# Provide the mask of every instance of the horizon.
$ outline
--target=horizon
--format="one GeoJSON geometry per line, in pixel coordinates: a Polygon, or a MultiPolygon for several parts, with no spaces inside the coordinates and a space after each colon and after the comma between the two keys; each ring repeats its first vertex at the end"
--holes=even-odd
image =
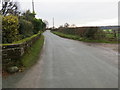
{"type": "MultiPolygon", "coordinates": [[[[110,26],[110,25],[114,26],[118,25],[118,3],[117,1],[119,0],[109,0],[111,1],[105,0],[98,0],[98,2],[94,0],[87,1],[89,0],[83,0],[77,1],[79,0],[62,1],[64,0],[60,1],[51,0],[51,2],[47,2],[47,0],[43,1],[44,0],[40,0],[38,3],[36,0],[34,0],[35,9],[36,15],[37,13],[36,18],[40,18],[44,20],[48,21],[49,25],[49,27],[53,27],[53,22],[52,18],[54,18],[55,27],[58,27],[65,24],[66,23],[70,24],[70,25],[74,24],[78,27],[85,26],[110,26]],[[92,1],[93,2],[89,2],[91,1],[92,1]]],[[[21,1],[20,4],[21,11],[25,11],[29,9],[31,12],[32,10],[32,4],[31,0],[26,0],[25,2],[21,1]],[[27,8],[22,8],[25,6],[27,8]]],[[[14,1],[18,1],[20,0],[16,0],[14,1]]]]}

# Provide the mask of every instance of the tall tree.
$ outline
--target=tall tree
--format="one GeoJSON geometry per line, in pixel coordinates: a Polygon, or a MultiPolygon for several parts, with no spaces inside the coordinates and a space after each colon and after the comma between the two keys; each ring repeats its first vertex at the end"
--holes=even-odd
{"type": "Polygon", "coordinates": [[[31,13],[30,10],[28,10],[22,14],[23,18],[29,21],[32,21],[35,17],[36,14],[35,13],[31,13]]]}

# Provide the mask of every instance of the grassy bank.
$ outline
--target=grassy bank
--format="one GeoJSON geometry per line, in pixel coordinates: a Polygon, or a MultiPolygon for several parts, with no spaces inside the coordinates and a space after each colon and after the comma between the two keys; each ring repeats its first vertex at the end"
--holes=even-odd
{"type": "Polygon", "coordinates": [[[118,43],[118,41],[114,41],[102,40],[93,40],[86,38],[84,38],[74,35],[65,34],[60,32],[53,31],[51,32],[61,37],[70,39],[82,41],[86,42],[99,43],[118,43]]]}
{"type": "Polygon", "coordinates": [[[45,36],[41,35],[40,39],[37,40],[28,51],[27,53],[23,55],[22,60],[21,58],[23,66],[27,68],[31,66],[36,63],[36,62],[38,59],[43,46],[44,41],[44,37],[45,36]]]}

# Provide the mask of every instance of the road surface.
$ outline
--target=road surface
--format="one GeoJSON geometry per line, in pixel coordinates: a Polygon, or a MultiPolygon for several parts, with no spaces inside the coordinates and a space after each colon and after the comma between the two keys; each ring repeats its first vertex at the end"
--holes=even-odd
{"type": "Polygon", "coordinates": [[[22,73],[18,73],[14,75],[7,77],[9,78],[3,79],[3,88],[117,88],[118,86],[118,57],[116,52],[109,50],[93,46],[90,46],[82,42],[63,38],[53,34],[52,34],[49,30],[44,33],[45,39],[45,43],[43,49],[43,51],[41,57],[35,65],[30,69],[22,73]]]}

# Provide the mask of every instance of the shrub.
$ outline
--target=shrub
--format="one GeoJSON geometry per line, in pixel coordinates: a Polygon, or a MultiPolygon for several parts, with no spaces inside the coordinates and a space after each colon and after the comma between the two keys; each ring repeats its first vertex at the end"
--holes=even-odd
{"type": "Polygon", "coordinates": [[[46,23],[42,21],[42,30],[45,31],[47,24],[46,23]]]}
{"type": "Polygon", "coordinates": [[[34,31],[33,31],[35,34],[39,32],[37,31],[40,31],[42,28],[42,21],[43,20],[39,19],[34,18],[32,22],[34,26],[34,31]]]}
{"type": "Polygon", "coordinates": [[[2,26],[2,40],[3,38],[2,42],[5,43],[10,43],[14,42],[18,40],[20,40],[20,36],[18,30],[19,25],[18,22],[18,17],[16,16],[11,15],[3,17],[2,26]]]}
{"type": "Polygon", "coordinates": [[[86,28],[84,33],[84,37],[92,39],[95,39],[95,34],[96,34],[98,30],[97,26],[96,28],[94,27],[88,27],[90,28],[86,28]]]}
{"type": "Polygon", "coordinates": [[[94,34],[94,38],[98,40],[101,40],[106,39],[106,33],[102,30],[96,30],[98,31],[94,34]]]}
{"type": "Polygon", "coordinates": [[[23,18],[23,19],[28,21],[32,23],[33,27],[33,33],[35,34],[39,32],[39,31],[44,29],[46,26],[46,24],[41,20],[43,19],[39,19],[35,18],[35,13],[31,13],[30,10],[27,10],[26,12],[22,14],[21,18],[23,18]]]}
{"type": "Polygon", "coordinates": [[[24,38],[28,37],[32,35],[33,35],[33,24],[31,22],[24,19],[20,19],[19,22],[20,28],[19,26],[19,31],[23,39],[24,38]]]}

